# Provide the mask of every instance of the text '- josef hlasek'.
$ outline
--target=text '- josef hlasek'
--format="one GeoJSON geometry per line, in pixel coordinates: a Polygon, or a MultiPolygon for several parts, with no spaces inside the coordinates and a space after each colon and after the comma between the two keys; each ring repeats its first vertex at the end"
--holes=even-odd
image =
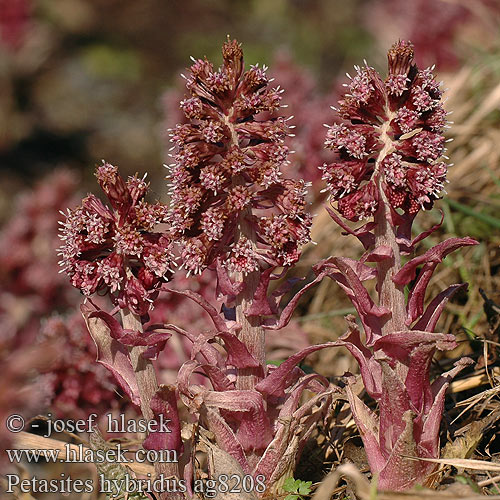
{"type": "MultiPolygon", "coordinates": [[[[161,413],[157,419],[152,420],[138,419],[125,419],[125,415],[122,414],[115,418],[112,414],[106,414],[107,424],[107,433],[155,433],[157,432],[168,433],[172,431],[167,427],[171,420],[165,418],[161,413]]],[[[87,419],[77,420],[54,420],[48,419],[47,422],[48,429],[47,434],[43,437],[48,437],[54,432],[91,432],[98,417],[96,413],[88,415],[87,419]]]]}
{"type": "MultiPolygon", "coordinates": [[[[124,414],[115,417],[111,414],[106,414],[107,425],[106,432],[109,433],[169,433],[172,431],[167,427],[171,420],[165,418],[161,413],[158,418],[152,420],[138,419],[126,419],[124,414]]],[[[96,425],[98,415],[94,413],[90,414],[86,419],[72,420],[56,419],[52,420],[52,414],[48,413],[43,425],[45,432],[42,437],[49,437],[54,433],[63,433],[61,432],[74,433],[91,432],[96,425]]],[[[6,419],[5,424],[8,430],[14,433],[23,431],[26,426],[26,422],[22,415],[11,415],[6,419]]],[[[30,428],[35,428],[42,427],[40,423],[33,423],[30,428]]]]}

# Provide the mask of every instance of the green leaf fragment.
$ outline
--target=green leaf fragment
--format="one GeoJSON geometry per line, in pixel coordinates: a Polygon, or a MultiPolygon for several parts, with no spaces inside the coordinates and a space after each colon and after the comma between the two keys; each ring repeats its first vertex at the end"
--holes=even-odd
{"type": "Polygon", "coordinates": [[[310,493],[311,491],[312,481],[306,481],[308,482],[302,481],[298,489],[298,493],[302,495],[306,495],[310,493]]]}

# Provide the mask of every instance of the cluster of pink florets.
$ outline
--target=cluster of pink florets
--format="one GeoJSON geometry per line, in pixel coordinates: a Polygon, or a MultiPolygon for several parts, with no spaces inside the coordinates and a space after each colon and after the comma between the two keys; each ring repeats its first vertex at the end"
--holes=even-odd
{"type": "Polygon", "coordinates": [[[60,250],[61,259],[60,263],[64,271],[70,275],[72,284],[88,296],[99,290],[109,291],[121,306],[127,307],[138,314],[144,314],[148,311],[161,283],[170,275],[173,260],[172,245],[167,235],[155,231],[156,226],[166,221],[167,207],[159,203],[150,204],[144,200],[149,187],[148,183],[136,176],[131,177],[125,182],[120,176],[116,167],[108,164],[104,164],[97,169],[96,174],[99,184],[109,199],[112,209],[105,205],[93,195],[87,196],[79,207],[65,214],[66,220],[62,224],[62,239],[64,243],[60,250]]]}
{"type": "Polygon", "coordinates": [[[172,200],[170,222],[174,235],[180,240],[183,266],[191,273],[198,273],[218,259],[231,272],[249,273],[258,269],[263,262],[272,265],[291,265],[298,259],[298,248],[309,240],[310,217],[306,212],[305,192],[306,186],[303,180],[282,180],[280,168],[288,163],[288,149],[284,143],[287,132],[286,119],[272,116],[280,107],[281,91],[270,87],[264,68],[254,66],[244,73],[242,49],[236,41],[227,41],[223,47],[223,66],[216,71],[208,60],[196,60],[187,79],[187,88],[191,95],[181,102],[181,108],[189,122],[172,129],[171,139],[177,146],[170,172],[172,200]]]}
{"type": "Polygon", "coordinates": [[[444,151],[444,138],[441,132],[446,125],[446,113],[441,104],[442,92],[429,69],[419,70],[413,63],[414,55],[412,45],[406,42],[398,42],[388,52],[389,74],[384,82],[372,67],[356,67],[357,73],[347,86],[349,90],[339,102],[339,114],[344,121],[329,127],[325,144],[338,154],[334,163],[322,165],[323,175],[333,200],[338,202],[338,211],[349,220],[365,219],[373,215],[381,202],[386,200],[394,208],[401,208],[409,214],[415,214],[422,208],[429,209],[442,190],[446,181],[447,166],[440,158],[444,151]]]}
{"type": "Polygon", "coordinates": [[[31,345],[39,330],[41,319],[52,311],[64,311],[75,303],[77,295],[68,282],[67,277],[57,273],[59,267],[55,250],[60,243],[57,227],[61,209],[79,203],[76,188],[79,180],[75,174],[67,170],[56,170],[33,188],[25,191],[15,200],[11,209],[12,216],[0,231],[0,329],[3,339],[16,338],[16,348],[26,345],[31,345]]]}
{"type": "Polygon", "coordinates": [[[85,418],[91,413],[103,414],[110,409],[110,403],[115,410],[120,404],[124,410],[127,400],[122,398],[119,403],[114,396],[115,386],[113,378],[109,371],[96,361],[96,348],[91,338],[88,334],[87,329],[79,311],[68,317],[53,315],[45,321],[41,329],[39,342],[53,343],[54,351],[50,367],[41,370],[41,380],[45,385],[50,398],[50,406],[53,413],[59,417],[72,417],[85,418]]]}

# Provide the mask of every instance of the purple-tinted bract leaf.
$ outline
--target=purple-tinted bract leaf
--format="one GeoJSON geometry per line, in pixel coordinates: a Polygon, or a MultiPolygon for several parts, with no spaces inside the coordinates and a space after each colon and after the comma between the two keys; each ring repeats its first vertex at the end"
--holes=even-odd
{"type": "Polygon", "coordinates": [[[467,289],[467,284],[454,284],[449,287],[437,295],[427,307],[424,313],[418,321],[413,327],[412,329],[432,332],[434,329],[441,314],[449,299],[460,289],[467,289]]]}
{"type": "Polygon", "coordinates": [[[325,208],[334,221],[346,231],[346,233],[355,236],[361,243],[366,250],[373,246],[375,242],[375,238],[374,234],[370,232],[376,225],[373,223],[368,223],[364,225],[357,229],[353,230],[347,226],[341,218],[334,212],[336,211],[325,205],[325,208]]]}
{"type": "Polygon", "coordinates": [[[380,364],[374,359],[371,351],[363,345],[360,337],[360,333],[353,316],[347,316],[346,319],[349,325],[348,332],[339,338],[338,345],[343,345],[348,349],[358,362],[366,391],[373,399],[379,399],[381,392],[381,386],[382,374],[380,364]]]}
{"type": "MultiPolygon", "coordinates": [[[[191,392],[191,386],[190,379],[193,373],[200,367],[200,363],[195,360],[188,360],[182,364],[182,365],[179,369],[177,376],[177,384],[180,395],[194,396],[191,392]]],[[[195,411],[198,411],[198,408],[195,408],[195,411]]]]}
{"type": "Polygon", "coordinates": [[[204,343],[205,345],[214,338],[219,337],[224,341],[227,354],[227,364],[228,364],[240,369],[249,368],[258,368],[261,366],[255,358],[250,354],[246,345],[239,340],[236,335],[230,332],[225,331],[221,332],[212,332],[208,334],[200,334],[197,338],[194,344],[194,352],[202,351],[204,343]]]}
{"type": "Polygon", "coordinates": [[[296,293],[281,313],[278,320],[274,320],[269,322],[264,322],[263,326],[267,329],[272,330],[278,330],[286,326],[289,322],[300,298],[305,292],[322,280],[326,273],[320,272],[314,280],[306,285],[296,293]]]}
{"type": "Polygon", "coordinates": [[[218,332],[217,335],[224,340],[228,356],[227,363],[238,368],[258,368],[261,366],[257,360],[251,355],[247,348],[234,334],[227,332],[218,332]]]}
{"type": "Polygon", "coordinates": [[[104,311],[99,310],[91,313],[90,317],[97,317],[104,321],[108,327],[113,338],[122,344],[128,347],[141,346],[147,346],[150,348],[142,355],[147,358],[155,358],[164,348],[166,342],[171,336],[171,334],[167,332],[158,332],[151,330],[147,332],[141,332],[123,329],[119,322],[109,314],[104,311]]]}
{"type": "Polygon", "coordinates": [[[104,321],[95,317],[90,319],[90,315],[95,311],[87,304],[82,304],[80,308],[90,334],[96,345],[97,351],[97,361],[107,368],[115,377],[119,385],[129,398],[133,404],[140,406],[140,397],[136,377],[129,358],[128,349],[119,342],[112,338],[109,328],[104,321]]]}
{"type": "Polygon", "coordinates": [[[322,393],[329,385],[328,380],[323,376],[316,374],[309,374],[304,376],[295,384],[279,413],[279,419],[286,419],[291,417],[298,408],[303,391],[307,389],[315,392],[322,393]]]}
{"type": "Polygon", "coordinates": [[[403,383],[387,361],[379,360],[382,367],[382,389],[379,401],[379,415],[380,429],[379,434],[380,446],[383,452],[387,454],[393,449],[399,437],[403,432],[405,427],[403,419],[403,415],[410,409],[410,399],[403,383]]]}
{"type": "Polygon", "coordinates": [[[462,358],[455,363],[454,368],[444,373],[433,382],[431,389],[434,397],[434,401],[432,405],[427,411],[425,421],[423,425],[419,442],[424,448],[428,450],[431,457],[436,456],[439,450],[439,429],[444,407],[445,394],[446,390],[454,377],[462,370],[466,367],[474,363],[470,358],[462,358]]]}
{"type": "Polygon", "coordinates": [[[393,278],[394,283],[403,286],[407,284],[412,280],[415,279],[417,267],[422,264],[428,264],[433,263],[438,264],[450,253],[463,246],[478,245],[477,241],[469,237],[463,238],[450,238],[433,247],[421,255],[412,259],[402,267],[398,273],[393,278]]]}
{"type": "Polygon", "coordinates": [[[444,213],[441,209],[440,211],[441,215],[441,219],[440,222],[434,225],[429,229],[421,233],[411,241],[411,247],[414,248],[419,242],[423,240],[429,236],[434,232],[440,228],[443,222],[444,218],[444,213]]]}
{"type": "Polygon", "coordinates": [[[203,398],[204,404],[208,407],[215,407],[219,409],[242,414],[238,416],[239,423],[236,435],[238,441],[246,452],[257,449],[265,449],[273,437],[270,424],[266,411],[262,395],[255,391],[242,391],[236,390],[223,392],[207,391],[203,398]]]}
{"type": "MultiPolygon", "coordinates": [[[[399,436],[384,467],[380,472],[378,480],[378,486],[379,490],[400,491],[410,488],[423,476],[422,465],[419,461],[409,458],[418,456],[417,447],[413,435],[413,416],[410,409],[403,416],[403,430],[399,436]]],[[[436,466],[432,465],[431,470],[436,466]]]]}
{"type": "Polygon", "coordinates": [[[430,373],[430,366],[435,350],[450,350],[457,346],[454,335],[449,335],[419,331],[404,331],[386,335],[377,340],[373,348],[383,350],[390,359],[398,361],[409,367],[404,382],[408,396],[416,409],[425,413],[432,403],[433,397],[429,381],[430,373]]]}
{"type": "Polygon", "coordinates": [[[250,467],[243,448],[237,439],[232,429],[224,420],[216,409],[208,408],[204,408],[203,412],[210,428],[214,434],[219,447],[228,453],[237,460],[245,473],[251,473],[250,467]]]}
{"type": "MultiPolygon", "coordinates": [[[[166,324],[162,326],[166,329],[171,330],[184,336],[190,340],[194,344],[199,345],[199,351],[205,358],[208,362],[214,365],[219,366],[223,366],[224,360],[222,354],[216,349],[212,346],[206,342],[196,342],[200,334],[194,334],[174,325],[166,324]]],[[[194,357],[197,352],[193,352],[192,357],[194,357]]]]}
{"type": "Polygon", "coordinates": [[[371,345],[376,338],[381,335],[381,329],[390,314],[388,310],[375,304],[362,283],[360,278],[366,279],[371,273],[364,269],[369,266],[354,267],[350,259],[338,258],[332,258],[331,261],[337,269],[332,268],[328,274],[329,277],[337,282],[345,292],[355,307],[363,324],[367,339],[367,345],[371,345]]]}
{"type": "Polygon", "coordinates": [[[150,450],[163,450],[161,449],[174,450],[180,454],[183,450],[183,444],[181,438],[181,429],[179,416],[177,406],[176,392],[175,387],[171,386],[162,385],[152,399],[150,405],[155,417],[157,424],[157,428],[161,429],[160,424],[160,415],[163,416],[163,422],[169,421],[167,427],[170,432],[164,432],[162,430],[151,432],[143,443],[144,448],[150,450]]]}
{"type": "Polygon", "coordinates": [[[366,257],[362,258],[362,261],[371,262],[381,262],[382,260],[389,259],[393,257],[393,250],[388,246],[382,245],[377,247],[372,251],[367,254],[366,257]]]}
{"type": "Polygon", "coordinates": [[[242,292],[245,286],[243,282],[236,283],[231,280],[228,273],[226,268],[222,265],[219,258],[216,261],[217,287],[216,294],[217,292],[217,296],[225,296],[230,298],[236,296],[242,292]]]}
{"type": "Polygon", "coordinates": [[[450,253],[464,246],[476,245],[478,242],[468,237],[464,238],[451,238],[441,243],[430,249],[421,256],[416,257],[403,266],[399,272],[393,277],[393,281],[402,287],[415,278],[417,267],[422,264],[424,264],[415,284],[409,294],[407,308],[408,315],[407,324],[411,324],[423,313],[425,294],[428,285],[434,271],[438,264],[450,253]]]}
{"type": "Polygon", "coordinates": [[[283,397],[285,389],[290,386],[290,376],[295,366],[303,360],[308,355],[321,349],[329,347],[337,347],[339,343],[333,342],[322,344],[320,344],[308,347],[290,357],[274,370],[265,378],[258,383],[254,388],[266,396],[283,397]]]}
{"type": "Polygon", "coordinates": [[[379,421],[377,415],[368,408],[354,392],[352,388],[356,378],[353,375],[347,378],[346,392],[353,416],[360,434],[363,441],[370,467],[373,473],[378,473],[382,469],[386,462],[380,448],[379,439],[379,421]]]}
{"type": "Polygon", "coordinates": [[[180,295],[186,296],[195,302],[203,308],[209,315],[214,325],[218,331],[226,331],[227,327],[224,319],[220,317],[219,313],[217,311],[204,297],[197,293],[193,292],[189,290],[177,290],[169,288],[165,286],[161,288],[165,291],[180,295]]]}
{"type": "Polygon", "coordinates": [[[400,252],[403,254],[407,254],[411,253],[413,249],[411,239],[411,235],[412,227],[416,214],[410,215],[408,214],[405,218],[402,224],[400,224],[397,228],[396,240],[399,246],[400,252]]]}
{"type": "Polygon", "coordinates": [[[273,270],[273,268],[271,267],[260,273],[259,281],[250,307],[246,309],[245,314],[248,316],[262,316],[274,314],[277,312],[276,305],[271,302],[268,297],[268,292],[269,284],[273,270]]]}
{"type": "Polygon", "coordinates": [[[234,383],[229,380],[223,371],[216,367],[212,365],[205,364],[200,366],[209,378],[215,391],[220,391],[218,392],[234,390],[235,388],[234,383]]]}

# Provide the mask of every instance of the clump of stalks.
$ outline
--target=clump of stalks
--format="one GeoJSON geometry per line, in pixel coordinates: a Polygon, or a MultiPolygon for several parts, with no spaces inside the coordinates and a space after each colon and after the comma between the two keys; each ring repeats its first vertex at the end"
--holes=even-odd
{"type": "Polygon", "coordinates": [[[470,360],[464,359],[431,383],[430,364],[435,351],[455,348],[454,336],[433,331],[448,299],[464,285],[451,285],[424,307],[425,292],[436,266],[453,250],[476,243],[472,238],[451,238],[404,262],[420,242],[438,228],[439,224],[412,239],[412,224],[421,209],[430,209],[445,185],[447,169],[442,131],[447,122],[439,87],[430,69],[419,70],[413,62],[413,47],[407,42],[396,43],[389,52],[389,75],[384,81],[372,67],[358,68],[338,109],[341,120],[328,129],[326,145],[335,152],[335,161],[320,168],[336,208],[326,208],[334,221],[363,244],[365,252],[359,260],[334,256],[314,265],[315,279],[301,289],[281,308],[282,297],[291,290],[294,280],[286,280],[276,289],[270,286],[298,262],[302,245],[309,241],[312,216],[307,211],[305,182],[286,178],[288,120],[280,116],[281,90],[271,87],[265,69],[254,66],[245,71],[241,46],[229,38],[222,48],[223,64],[218,70],[206,59],[194,60],[186,80],[187,95],[180,104],[187,121],[171,130],[175,153],[170,167],[171,207],[145,201],[148,184],[137,176],[122,180],[116,168],[106,163],[97,169],[97,177],[110,202],[111,208],[90,194],[77,209],[69,211],[63,227],[62,265],[76,287],[89,297],[81,309],[98,349],[100,362],[113,372],[120,385],[147,420],[170,419],[170,432],[151,432],[142,445],[149,449],[175,449],[182,457],[180,464],[155,464],[157,474],[184,480],[186,492],[162,493],[169,498],[192,496],[196,448],[183,443],[177,406],[179,397],[199,424],[201,437],[209,454],[209,474],[213,479],[232,472],[253,479],[255,487],[248,498],[278,494],[285,479],[292,475],[303,447],[315,427],[328,414],[341,391],[321,375],[302,371],[297,365],[309,354],[333,346],[346,346],[358,362],[366,391],[378,404],[378,413],[370,410],[353,389],[354,376],[346,376],[346,394],[380,489],[403,490],[425,482],[434,465],[406,457],[435,458],[439,456],[439,428],[447,384],[470,360]],[[348,332],[337,341],[306,347],[277,366],[266,363],[265,336],[286,327],[301,296],[326,276],[336,281],[351,300],[359,316],[361,329],[353,316],[347,316],[348,332]],[[152,324],[149,314],[161,293],[189,298],[209,315],[213,326],[207,331],[195,331],[168,323],[152,324]],[[154,360],[174,333],[192,342],[191,358],[180,367],[175,386],[160,385],[155,375],[154,360]],[[168,283],[178,262],[191,276],[214,269],[217,279],[216,296],[211,299],[168,283]],[[105,313],[89,298],[98,292],[109,294],[115,309],[105,313]],[[375,279],[374,299],[363,285],[375,279]],[[344,220],[365,223],[354,230],[344,220]],[[210,384],[196,383],[201,373],[210,384]],[[314,394],[303,403],[305,389],[314,394]]]}

